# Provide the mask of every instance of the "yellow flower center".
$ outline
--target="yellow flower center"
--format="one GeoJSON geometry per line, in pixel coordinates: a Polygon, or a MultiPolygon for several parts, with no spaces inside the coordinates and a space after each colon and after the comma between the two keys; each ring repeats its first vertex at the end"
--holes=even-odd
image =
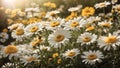
{"type": "Polygon", "coordinates": [[[52,22],[50,23],[51,27],[54,27],[60,25],[60,23],[58,22],[52,22]]]}
{"type": "Polygon", "coordinates": [[[31,62],[37,59],[36,57],[30,57],[26,59],[28,60],[26,61],[31,62]]]}
{"type": "Polygon", "coordinates": [[[18,50],[16,46],[14,45],[8,45],[4,50],[6,54],[10,54],[18,52],[18,50]]]}
{"type": "Polygon", "coordinates": [[[117,8],[117,11],[120,11],[120,8],[117,8]]]}
{"type": "Polygon", "coordinates": [[[54,17],[56,15],[54,13],[50,13],[50,15],[54,17]]]}
{"type": "Polygon", "coordinates": [[[87,37],[83,38],[83,41],[86,42],[90,42],[91,40],[91,38],[90,37],[87,37]]]}
{"type": "Polygon", "coordinates": [[[95,27],[93,26],[91,26],[87,28],[86,31],[90,31],[95,29],[95,27]]]}
{"type": "Polygon", "coordinates": [[[39,29],[38,26],[33,26],[30,30],[31,32],[35,32],[39,29]]]}
{"type": "Polygon", "coordinates": [[[89,60],[93,60],[97,58],[98,57],[94,54],[92,54],[87,57],[89,60]]]}
{"type": "Polygon", "coordinates": [[[60,42],[60,41],[64,40],[64,35],[58,35],[55,39],[56,42],[60,42]]]}
{"type": "Polygon", "coordinates": [[[74,22],[70,24],[71,27],[75,27],[79,25],[79,23],[78,22],[74,22]]]}
{"type": "Polygon", "coordinates": [[[104,41],[108,44],[115,43],[117,41],[117,37],[115,36],[111,36],[107,37],[104,41]]]}
{"type": "Polygon", "coordinates": [[[12,27],[12,30],[16,30],[18,27],[18,25],[16,25],[12,27]]]}
{"type": "Polygon", "coordinates": [[[69,51],[68,56],[71,57],[75,56],[76,53],[74,52],[70,52],[69,51]]]}
{"type": "Polygon", "coordinates": [[[109,23],[104,23],[100,25],[102,25],[102,26],[106,27],[110,27],[112,25],[109,23]]]}
{"type": "Polygon", "coordinates": [[[57,53],[55,53],[51,56],[54,58],[58,57],[59,54],[57,53]]]}
{"type": "Polygon", "coordinates": [[[16,31],[16,35],[23,35],[24,34],[24,30],[22,29],[17,29],[16,31]]]}
{"type": "Polygon", "coordinates": [[[60,64],[62,60],[60,58],[59,60],[58,58],[57,63],[60,64]]]}
{"type": "Polygon", "coordinates": [[[104,3],[100,3],[101,8],[102,7],[105,7],[107,5],[104,3]]]}
{"type": "Polygon", "coordinates": [[[7,33],[8,31],[8,29],[4,28],[6,29],[2,29],[4,30],[2,31],[7,33]]]}
{"type": "Polygon", "coordinates": [[[33,40],[32,44],[31,42],[32,46],[36,46],[37,45],[43,41],[42,39],[36,38],[37,39],[33,40]]]}

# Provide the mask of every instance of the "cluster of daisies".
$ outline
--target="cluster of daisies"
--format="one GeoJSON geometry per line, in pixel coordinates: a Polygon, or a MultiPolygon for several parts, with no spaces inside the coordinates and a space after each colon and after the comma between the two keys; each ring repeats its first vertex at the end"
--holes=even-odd
{"type": "MultiPolygon", "coordinates": [[[[58,68],[65,68],[69,67],[73,68],[82,66],[90,67],[88,66],[96,67],[97,65],[102,63],[109,58],[114,58],[110,60],[113,65],[116,61],[117,63],[116,58],[119,62],[120,56],[120,55],[118,51],[120,48],[120,32],[119,28],[120,24],[119,20],[120,18],[120,8],[119,4],[116,5],[117,0],[112,0],[112,2],[104,2],[96,4],[95,5],[94,7],[88,7],[82,8],[82,6],[80,5],[76,6],[78,7],[73,7],[67,10],[71,12],[71,13],[68,17],[64,18],[60,18],[57,14],[61,12],[57,10],[56,10],[49,12],[48,11],[40,21],[36,21],[32,23],[28,24],[19,23],[15,23],[9,26],[8,28],[11,32],[11,36],[16,40],[7,46],[1,46],[0,49],[0,58],[4,57],[8,57],[11,62],[4,65],[3,64],[3,68],[5,68],[5,66],[20,68],[28,68],[32,67],[37,68],[47,68],[51,67],[58,68]],[[96,15],[94,11],[101,9],[111,4],[113,5],[111,12],[106,14],[104,13],[100,13],[96,15]]],[[[33,16],[29,16],[27,17],[31,17],[33,16]]],[[[28,11],[28,10],[29,9],[25,10],[28,11]]]]}

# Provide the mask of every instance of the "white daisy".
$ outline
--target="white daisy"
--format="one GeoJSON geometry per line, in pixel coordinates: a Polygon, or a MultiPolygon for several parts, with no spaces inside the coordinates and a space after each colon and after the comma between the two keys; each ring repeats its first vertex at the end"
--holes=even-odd
{"type": "Polygon", "coordinates": [[[69,20],[69,21],[65,23],[64,28],[67,30],[72,30],[81,29],[79,28],[84,26],[82,25],[84,25],[86,21],[83,19],[79,17],[80,18],[74,18],[73,20],[69,20]]]}
{"type": "Polygon", "coordinates": [[[9,36],[6,32],[2,32],[1,34],[0,32],[0,42],[2,42],[2,43],[6,42],[6,41],[9,37],[9,36]]]}
{"type": "Polygon", "coordinates": [[[63,57],[68,58],[72,58],[78,55],[79,53],[80,55],[80,50],[76,48],[73,49],[65,51],[65,53],[63,53],[63,57]]]}
{"type": "Polygon", "coordinates": [[[111,4],[109,3],[111,2],[107,2],[106,1],[102,2],[97,4],[96,3],[94,7],[97,9],[97,8],[101,8],[106,7],[111,4]]]}
{"type": "Polygon", "coordinates": [[[111,3],[114,4],[118,2],[118,0],[112,0],[111,3]]]}
{"type": "Polygon", "coordinates": [[[2,68],[19,68],[18,64],[12,63],[7,63],[3,65],[2,68]]]}
{"type": "Polygon", "coordinates": [[[38,60],[39,56],[35,54],[31,55],[25,55],[19,59],[26,65],[28,63],[30,63],[34,61],[40,61],[38,60]]]}
{"type": "Polygon", "coordinates": [[[67,10],[70,12],[72,12],[80,10],[82,7],[82,5],[78,5],[77,7],[72,7],[67,10]]]}
{"type": "Polygon", "coordinates": [[[45,18],[53,19],[51,18],[55,17],[53,16],[59,14],[61,12],[57,10],[52,10],[54,11],[47,12],[45,18]]]}
{"type": "Polygon", "coordinates": [[[51,21],[46,23],[45,29],[46,28],[48,30],[53,30],[57,29],[57,28],[62,26],[65,22],[64,19],[59,18],[55,19],[55,18],[51,21]]]}
{"type": "Polygon", "coordinates": [[[104,57],[102,53],[103,52],[97,51],[90,51],[92,50],[84,52],[83,51],[83,55],[80,57],[84,59],[82,62],[86,63],[84,64],[88,64],[92,65],[96,63],[97,62],[102,62],[102,60],[104,57]]]}
{"type": "Polygon", "coordinates": [[[3,56],[4,53],[3,49],[4,51],[4,46],[2,45],[0,45],[0,60],[3,56]]]}
{"type": "Polygon", "coordinates": [[[27,35],[29,35],[38,34],[43,28],[43,27],[41,23],[32,23],[34,24],[30,24],[26,26],[25,31],[27,35]]]}
{"type": "Polygon", "coordinates": [[[112,23],[111,21],[104,20],[106,21],[98,22],[99,27],[100,26],[107,27],[109,27],[113,24],[112,23]]]}
{"type": "Polygon", "coordinates": [[[40,45],[39,49],[43,51],[43,50],[50,51],[51,47],[42,45],[40,45]]]}
{"type": "Polygon", "coordinates": [[[101,17],[98,16],[94,17],[96,16],[92,16],[90,17],[87,19],[85,19],[89,22],[87,23],[92,23],[96,21],[101,21],[101,17]]]}
{"type": "Polygon", "coordinates": [[[22,40],[25,36],[26,38],[26,35],[24,27],[20,27],[22,28],[17,28],[16,30],[12,31],[12,37],[16,39],[17,40],[22,40]]]}
{"type": "Polygon", "coordinates": [[[54,47],[56,48],[61,47],[61,45],[66,43],[70,40],[68,39],[72,37],[71,36],[70,32],[64,29],[60,28],[58,28],[55,32],[49,35],[48,40],[49,44],[54,47]]]}
{"type": "Polygon", "coordinates": [[[9,45],[5,47],[4,46],[3,53],[4,53],[3,56],[6,57],[9,55],[9,59],[11,60],[13,56],[16,58],[18,58],[18,54],[19,50],[17,47],[18,46],[13,45],[9,45]]]}
{"type": "Polygon", "coordinates": [[[14,24],[8,27],[8,29],[12,30],[16,30],[18,28],[24,27],[24,25],[20,23],[15,23],[17,24],[14,24]]]}
{"type": "Polygon", "coordinates": [[[100,36],[100,38],[98,40],[98,44],[100,48],[104,48],[104,50],[111,50],[113,48],[114,49],[118,48],[116,47],[120,45],[120,35],[116,34],[116,32],[114,32],[112,36],[112,34],[110,34],[107,36],[100,36]]]}
{"type": "Polygon", "coordinates": [[[27,13],[26,17],[29,18],[33,17],[33,16],[32,12],[27,12],[26,15],[27,13]]]}
{"type": "Polygon", "coordinates": [[[82,34],[78,37],[77,42],[77,43],[81,43],[81,45],[88,44],[95,42],[97,38],[97,35],[90,33],[86,32],[82,34]]]}
{"type": "Polygon", "coordinates": [[[19,57],[21,57],[25,55],[33,54],[33,49],[34,51],[33,47],[27,44],[22,44],[24,45],[17,45],[17,47],[19,51],[18,50],[19,57]]]}
{"type": "Polygon", "coordinates": [[[120,4],[115,4],[117,5],[113,6],[113,8],[115,11],[116,12],[120,13],[120,4]]]}

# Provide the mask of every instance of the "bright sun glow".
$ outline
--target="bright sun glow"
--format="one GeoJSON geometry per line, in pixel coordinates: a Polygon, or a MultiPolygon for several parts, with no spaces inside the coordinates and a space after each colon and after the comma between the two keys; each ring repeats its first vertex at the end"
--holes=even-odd
{"type": "Polygon", "coordinates": [[[2,0],[3,5],[6,7],[10,8],[14,8],[22,6],[24,6],[27,1],[28,0],[2,0]]]}
{"type": "Polygon", "coordinates": [[[15,4],[15,0],[3,0],[3,2],[4,6],[12,8],[16,7],[13,5],[15,4]]]}

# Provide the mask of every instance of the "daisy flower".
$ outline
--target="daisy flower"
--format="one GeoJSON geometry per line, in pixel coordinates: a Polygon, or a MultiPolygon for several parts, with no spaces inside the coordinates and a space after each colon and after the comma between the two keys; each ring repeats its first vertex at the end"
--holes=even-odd
{"type": "Polygon", "coordinates": [[[86,63],[84,64],[88,64],[92,65],[96,63],[97,62],[102,62],[102,60],[104,57],[102,53],[103,52],[97,51],[90,51],[92,50],[84,52],[83,51],[83,55],[80,57],[84,59],[83,60],[82,62],[86,63]]]}
{"type": "Polygon", "coordinates": [[[18,64],[12,63],[7,63],[3,65],[2,68],[19,68],[18,64]]]}
{"type": "Polygon", "coordinates": [[[113,49],[111,48],[116,49],[116,47],[120,45],[120,35],[119,35],[115,32],[112,34],[107,35],[109,36],[100,36],[99,40],[98,38],[98,43],[99,47],[104,49],[105,50],[109,50],[113,49]]]}
{"type": "Polygon", "coordinates": [[[1,34],[0,32],[0,42],[4,43],[9,37],[7,33],[6,32],[2,32],[1,34]]]}
{"type": "Polygon", "coordinates": [[[13,45],[7,45],[9,46],[4,47],[3,51],[4,55],[2,56],[7,57],[9,54],[9,56],[10,61],[13,56],[17,58],[18,56],[19,48],[18,50],[17,46],[13,45]]]}
{"type": "Polygon", "coordinates": [[[94,5],[96,6],[93,6],[97,9],[98,8],[108,7],[106,6],[110,5],[110,2],[108,2],[104,1],[106,2],[103,2],[99,3],[94,5]]]}
{"type": "Polygon", "coordinates": [[[82,25],[84,25],[86,21],[83,19],[79,17],[80,18],[74,18],[73,20],[69,20],[69,21],[65,23],[64,28],[67,30],[72,30],[81,29],[79,28],[84,26],[82,25]]]}
{"type": "Polygon", "coordinates": [[[22,28],[17,28],[16,30],[12,31],[12,37],[16,39],[17,40],[22,40],[24,36],[25,38],[26,36],[26,35],[24,27],[20,27],[22,28]]]}
{"type": "Polygon", "coordinates": [[[35,46],[39,45],[39,44],[44,42],[45,38],[39,37],[41,38],[37,37],[35,38],[34,38],[30,44],[31,46],[35,46]]]}
{"type": "Polygon", "coordinates": [[[48,41],[50,45],[56,48],[61,47],[61,45],[66,43],[70,40],[68,39],[72,37],[71,36],[70,32],[64,29],[60,28],[59,28],[55,31],[53,32],[55,33],[50,34],[48,38],[48,41]]]}
{"type": "Polygon", "coordinates": [[[32,36],[30,35],[37,34],[41,31],[43,27],[41,23],[34,23],[32,24],[28,24],[30,25],[26,26],[25,30],[26,34],[32,36]]]}
{"type": "Polygon", "coordinates": [[[98,22],[99,27],[100,26],[107,27],[109,27],[113,24],[112,23],[111,21],[105,21],[107,20],[100,22],[98,22]]]}
{"type": "Polygon", "coordinates": [[[17,47],[19,51],[18,50],[19,57],[21,57],[25,55],[33,54],[33,49],[34,51],[33,47],[27,44],[23,44],[21,45],[17,45],[17,47]]]}
{"type": "Polygon", "coordinates": [[[78,5],[77,7],[72,7],[67,10],[70,12],[72,12],[80,10],[82,7],[82,5],[78,5]]]}
{"type": "Polygon", "coordinates": [[[77,43],[81,43],[81,45],[88,44],[95,42],[97,38],[97,35],[90,33],[86,32],[82,34],[78,37],[77,42],[77,43]]]}
{"type": "Polygon", "coordinates": [[[118,4],[114,6],[113,5],[113,9],[116,10],[114,11],[120,13],[120,5],[118,4]]]}
{"type": "Polygon", "coordinates": [[[46,23],[46,29],[50,30],[54,30],[58,28],[59,27],[60,27],[65,23],[64,19],[58,18],[57,19],[53,19],[52,21],[46,23]]]}
{"type": "Polygon", "coordinates": [[[40,47],[40,50],[50,51],[51,47],[46,46],[42,45],[40,45],[39,49],[40,47]]]}
{"type": "Polygon", "coordinates": [[[101,21],[101,17],[98,16],[94,17],[96,16],[92,16],[87,19],[85,20],[89,21],[87,22],[91,24],[92,23],[96,22],[97,21],[101,21]]]}
{"type": "Polygon", "coordinates": [[[17,24],[14,24],[8,27],[8,29],[12,30],[16,30],[18,28],[24,27],[24,25],[20,23],[15,23],[17,24]]]}
{"type": "Polygon", "coordinates": [[[0,45],[0,60],[3,56],[4,53],[3,49],[4,51],[4,46],[2,45],[0,45]]]}
{"type": "Polygon", "coordinates": [[[63,53],[63,57],[67,58],[71,58],[71,59],[79,54],[80,54],[80,50],[76,48],[73,49],[65,51],[65,53],[63,53]]]}
{"type": "Polygon", "coordinates": [[[55,16],[61,12],[57,10],[52,10],[54,11],[47,12],[45,18],[47,18],[51,19],[55,16]]]}
{"type": "Polygon", "coordinates": [[[118,2],[118,0],[112,0],[111,3],[114,4],[118,2]]]}
{"type": "Polygon", "coordinates": [[[38,61],[39,56],[35,54],[31,55],[25,55],[19,59],[26,65],[28,63],[30,63],[34,61],[38,61]]]}

